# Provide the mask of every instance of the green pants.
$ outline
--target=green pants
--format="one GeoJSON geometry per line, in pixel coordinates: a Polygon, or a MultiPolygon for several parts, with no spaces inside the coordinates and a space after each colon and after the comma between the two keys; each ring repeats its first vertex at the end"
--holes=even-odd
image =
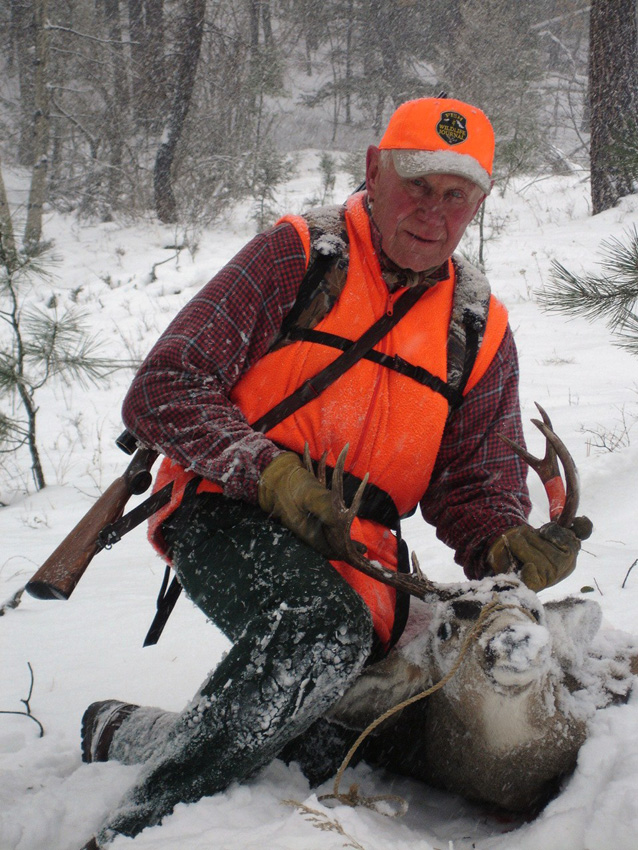
{"type": "Polygon", "coordinates": [[[116,732],[108,757],[144,765],[138,782],[102,828],[98,837],[102,844],[119,833],[132,837],[148,826],[156,824],[180,802],[191,802],[226,788],[230,783],[250,777],[323,716],[359,673],[370,654],[373,631],[370,613],[360,598],[325,559],[285,529],[269,520],[259,508],[207,493],[182,506],[164,526],[175,568],[187,594],[234,644],[184,711],[178,714],[143,708],[133,713],[116,732]]]}

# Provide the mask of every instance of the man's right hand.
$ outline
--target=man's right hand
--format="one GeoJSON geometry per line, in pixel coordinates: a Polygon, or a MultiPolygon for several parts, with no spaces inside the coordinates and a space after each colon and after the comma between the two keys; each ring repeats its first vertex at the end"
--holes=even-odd
{"type": "Polygon", "coordinates": [[[278,520],[305,542],[328,558],[332,554],[324,533],[326,526],[335,526],[335,519],[331,493],[304,466],[298,455],[292,452],[282,452],[263,471],[259,482],[258,495],[259,505],[264,511],[278,520]]]}

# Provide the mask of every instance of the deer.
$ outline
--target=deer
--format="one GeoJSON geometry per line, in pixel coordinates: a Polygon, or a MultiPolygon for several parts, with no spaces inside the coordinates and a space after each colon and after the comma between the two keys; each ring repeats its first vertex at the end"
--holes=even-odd
{"type": "MultiPolygon", "coordinates": [[[[368,667],[327,715],[326,721],[362,733],[356,745],[367,761],[474,801],[511,812],[529,813],[541,810],[573,771],[595,711],[628,700],[638,670],[638,639],[626,635],[610,649],[607,641],[596,642],[603,614],[597,602],[574,596],[544,604],[514,573],[447,585],[430,582],[413,555],[413,573],[398,574],[366,559],[361,545],[351,539],[351,527],[367,483],[366,476],[349,506],[345,505],[342,486],[347,446],[335,466],[331,486],[334,509],[340,520],[329,541],[340,558],[361,571],[414,596],[411,615],[405,633],[386,658],[368,667]]],[[[547,413],[537,404],[542,420],[531,420],[547,440],[544,458],[536,458],[503,435],[505,442],[539,474],[550,500],[550,519],[569,528],[576,517],[579,500],[578,474],[572,456],[553,429],[547,413]],[[564,468],[565,484],[562,479],[558,459],[564,468]]],[[[352,804],[352,798],[338,793],[338,784],[351,752],[335,780],[335,796],[352,804]]],[[[324,457],[316,474],[326,484],[324,457]]],[[[313,469],[307,452],[306,467],[313,469]]]]}

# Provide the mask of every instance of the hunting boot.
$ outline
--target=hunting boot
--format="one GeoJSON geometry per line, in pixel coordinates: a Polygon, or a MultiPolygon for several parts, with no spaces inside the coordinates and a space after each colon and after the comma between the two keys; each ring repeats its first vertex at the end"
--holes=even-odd
{"type": "Polygon", "coordinates": [[[82,761],[86,763],[107,761],[109,757],[109,750],[115,733],[123,723],[139,706],[115,700],[107,700],[93,703],[88,707],[82,718],[81,733],[82,761]]]}

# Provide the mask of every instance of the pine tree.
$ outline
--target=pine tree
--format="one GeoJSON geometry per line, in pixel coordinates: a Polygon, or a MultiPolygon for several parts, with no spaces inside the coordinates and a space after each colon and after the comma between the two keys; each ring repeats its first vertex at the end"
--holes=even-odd
{"type": "Polygon", "coordinates": [[[615,337],[617,344],[638,356],[638,314],[636,307],[638,300],[638,231],[635,227],[627,232],[625,241],[613,237],[603,242],[600,247],[602,275],[590,274],[579,276],[569,271],[558,262],[554,262],[550,284],[538,295],[540,303],[549,311],[575,316],[582,316],[590,321],[605,319],[615,337]]]}
{"type": "MultiPolygon", "coordinates": [[[[52,300],[47,310],[28,305],[27,294],[37,278],[43,279],[47,274],[43,261],[45,250],[42,245],[29,247],[28,251],[16,249],[11,220],[4,206],[5,215],[0,215],[0,394],[9,411],[0,411],[0,444],[3,452],[16,452],[26,445],[31,459],[31,469],[35,486],[39,490],[46,486],[37,433],[38,391],[56,377],[71,380],[77,383],[100,383],[117,369],[132,365],[102,355],[100,340],[88,332],[84,315],[72,309],[58,310],[52,300]]],[[[4,185],[0,174],[0,213],[3,209],[4,185]]]]}

